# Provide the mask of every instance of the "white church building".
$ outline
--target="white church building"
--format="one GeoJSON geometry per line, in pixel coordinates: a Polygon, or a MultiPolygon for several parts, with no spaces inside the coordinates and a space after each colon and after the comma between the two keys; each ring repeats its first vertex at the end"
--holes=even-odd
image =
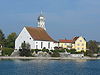
{"type": "Polygon", "coordinates": [[[24,27],[22,31],[21,31],[19,35],[15,41],[15,49],[17,50],[21,49],[21,46],[23,42],[28,43],[29,44],[31,49],[41,49],[45,48],[51,50],[53,50],[55,46],[54,40],[50,37],[46,31],[45,24],[45,18],[41,13],[40,16],[38,18],[38,27],[24,27]]]}

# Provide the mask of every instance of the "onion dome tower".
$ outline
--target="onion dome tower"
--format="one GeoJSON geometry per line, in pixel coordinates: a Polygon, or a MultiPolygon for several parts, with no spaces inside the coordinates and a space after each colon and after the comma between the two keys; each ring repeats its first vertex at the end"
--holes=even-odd
{"type": "Polygon", "coordinates": [[[42,10],[41,13],[38,18],[38,27],[40,27],[44,29],[45,30],[46,30],[45,25],[45,18],[42,14],[42,10]]]}

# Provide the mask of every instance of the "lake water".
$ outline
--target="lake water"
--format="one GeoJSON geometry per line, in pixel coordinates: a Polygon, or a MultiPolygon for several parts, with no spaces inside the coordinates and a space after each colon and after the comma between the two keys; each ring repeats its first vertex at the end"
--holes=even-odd
{"type": "Polygon", "coordinates": [[[0,75],[100,75],[100,60],[0,60],[0,75]]]}

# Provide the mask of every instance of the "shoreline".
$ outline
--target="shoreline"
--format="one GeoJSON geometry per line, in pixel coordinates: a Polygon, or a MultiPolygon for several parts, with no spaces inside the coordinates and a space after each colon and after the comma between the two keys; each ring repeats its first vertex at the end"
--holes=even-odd
{"type": "Polygon", "coordinates": [[[79,60],[77,59],[81,60],[79,59],[84,60],[99,60],[100,58],[90,57],[77,58],[79,57],[75,58],[77,57],[14,57],[6,56],[2,56],[1,55],[0,60],[5,59],[14,59],[12,60],[21,59],[29,60],[27,59],[32,60],[79,60]]]}

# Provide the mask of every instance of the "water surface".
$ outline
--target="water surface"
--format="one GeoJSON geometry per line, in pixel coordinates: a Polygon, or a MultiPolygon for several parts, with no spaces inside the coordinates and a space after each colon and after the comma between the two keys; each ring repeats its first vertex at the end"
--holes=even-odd
{"type": "Polygon", "coordinates": [[[100,60],[0,60],[0,75],[100,75],[100,60]]]}

